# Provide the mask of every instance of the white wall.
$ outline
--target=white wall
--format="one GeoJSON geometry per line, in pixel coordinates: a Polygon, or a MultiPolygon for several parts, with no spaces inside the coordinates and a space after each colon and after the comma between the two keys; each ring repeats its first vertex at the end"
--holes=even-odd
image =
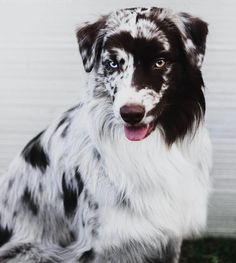
{"type": "Polygon", "coordinates": [[[97,1],[87,0],[4,0],[0,0],[0,173],[4,172],[13,156],[19,151],[32,136],[47,126],[54,117],[78,101],[86,75],[83,70],[77,48],[75,36],[75,28],[81,21],[85,21],[117,8],[132,6],[157,6],[170,7],[179,11],[188,11],[203,18],[210,23],[207,53],[203,70],[207,91],[207,100],[208,104],[207,121],[214,147],[214,190],[209,213],[209,233],[236,235],[236,91],[235,87],[236,77],[236,18],[235,14],[236,6],[236,1],[232,0],[205,1],[193,0],[128,1],[122,0],[117,1],[101,0],[97,1]]]}

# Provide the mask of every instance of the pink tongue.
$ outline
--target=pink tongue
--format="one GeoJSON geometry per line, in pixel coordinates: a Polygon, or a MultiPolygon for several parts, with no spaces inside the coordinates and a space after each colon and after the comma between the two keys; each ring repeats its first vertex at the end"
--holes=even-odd
{"type": "Polygon", "coordinates": [[[137,141],[141,140],[145,138],[148,132],[148,125],[144,126],[138,127],[132,127],[124,126],[124,131],[127,138],[132,141],[137,141]]]}

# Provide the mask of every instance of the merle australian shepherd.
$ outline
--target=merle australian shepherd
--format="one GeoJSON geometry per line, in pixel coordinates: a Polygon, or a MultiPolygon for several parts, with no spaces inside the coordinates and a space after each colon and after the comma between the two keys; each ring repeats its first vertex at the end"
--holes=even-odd
{"type": "Polygon", "coordinates": [[[132,8],[119,10],[102,17],[94,23],[87,23],[77,31],[78,44],[85,70],[88,74],[87,88],[83,98],[78,105],[64,113],[46,129],[28,143],[19,156],[14,160],[6,174],[0,177],[0,263],[73,263],[77,262],[112,263],[173,263],[178,261],[182,240],[200,233],[205,228],[209,190],[209,172],[211,165],[211,146],[204,124],[205,103],[201,67],[205,51],[205,44],[208,31],[206,23],[200,19],[185,13],[175,13],[168,9],[153,8],[132,8]]]}

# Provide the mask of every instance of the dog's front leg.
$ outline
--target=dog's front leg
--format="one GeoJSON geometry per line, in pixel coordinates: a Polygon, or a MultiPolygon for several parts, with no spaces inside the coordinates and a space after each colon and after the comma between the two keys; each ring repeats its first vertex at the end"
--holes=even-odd
{"type": "Polygon", "coordinates": [[[157,248],[150,246],[146,244],[142,244],[134,242],[130,243],[130,246],[128,243],[124,245],[119,248],[112,248],[108,249],[101,255],[97,255],[91,260],[79,262],[82,263],[178,263],[179,261],[181,251],[182,239],[173,239],[168,242],[166,247],[161,251],[157,248]]]}

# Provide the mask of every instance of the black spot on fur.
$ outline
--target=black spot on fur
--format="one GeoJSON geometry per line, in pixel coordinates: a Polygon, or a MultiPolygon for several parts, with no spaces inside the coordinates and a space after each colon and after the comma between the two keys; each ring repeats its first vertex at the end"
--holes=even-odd
{"type": "Polygon", "coordinates": [[[68,132],[70,126],[70,122],[69,125],[68,123],[62,132],[61,136],[64,138],[65,137],[67,137],[65,136],[69,133],[68,132]]]}
{"type": "Polygon", "coordinates": [[[56,132],[57,130],[57,129],[61,127],[66,121],[67,123],[69,119],[68,116],[64,116],[60,121],[57,126],[55,130],[56,132]]]}
{"type": "Polygon", "coordinates": [[[84,66],[87,62],[87,57],[83,57],[83,59],[82,59],[84,66]]]}
{"type": "Polygon", "coordinates": [[[85,227],[85,224],[84,215],[82,215],[82,226],[85,227]]]}
{"type": "Polygon", "coordinates": [[[131,207],[130,202],[130,200],[126,198],[123,198],[120,203],[123,208],[130,208],[131,207]]]}
{"type": "Polygon", "coordinates": [[[84,200],[85,202],[88,198],[88,191],[89,190],[85,189],[84,194],[84,200]]]}
{"type": "Polygon", "coordinates": [[[56,131],[62,126],[64,126],[63,130],[61,134],[62,137],[64,138],[66,136],[71,123],[71,121],[69,117],[68,116],[64,116],[60,121],[57,126],[55,130],[56,131]]]}
{"type": "Polygon", "coordinates": [[[126,193],[121,193],[118,197],[117,202],[120,207],[125,208],[129,208],[129,209],[131,208],[131,204],[129,198],[124,194],[126,193]]]}
{"type": "Polygon", "coordinates": [[[121,59],[120,60],[120,65],[124,65],[125,61],[123,58],[121,59]]]}
{"type": "Polygon", "coordinates": [[[80,258],[79,257],[79,262],[84,263],[85,263],[89,262],[95,258],[95,254],[93,249],[91,249],[89,250],[84,252],[80,258]]]}
{"type": "Polygon", "coordinates": [[[31,164],[34,168],[36,168],[40,169],[43,174],[49,164],[49,160],[48,156],[45,152],[40,142],[40,139],[43,133],[42,131],[40,134],[39,134],[28,143],[22,152],[22,155],[27,163],[31,164]]]}
{"type": "Polygon", "coordinates": [[[11,250],[7,250],[6,253],[1,256],[0,257],[0,262],[8,262],[5,260],[10,260],[16,258],[14,257],[18,257],[16,256],[20,254],[25,254],[32,249],[32,245],[29,243],[25,243],[27,244],[23,244],[10,249],[11,250]]]}
{"type": "Polygon", "coordinates": [[[43,189],[42,183],[39,183],[39,193],[41,193],[42,195],[43,189]]]}
{"type": "Polygon", "coordinates": [[[65,113],[69,113],[81,108],[83,105],[82,101],[81,103],[78,104],[66,111],[65,113]]]}
{"type": "Polygon", "coordinates": [[[67,184],[65,177],[65,172],[62,177],[62,185],[63,195],[64,209],[66,216],[70,217],[71,216],[73,215],[77,207],[78,198],[77,191],[67,184]]]}
{"type": "Polygon", "coordinates": [[[7,227],[5,227],[3,228],[0,224],[0,247],[7,243],[11,238],[12,236],[13,231],[7,227]]]}
{"type": "Polygon", "coordinates": [[[90,209],[95,210],[97,210],[99,206],[97,202],[92,202],[94,201],[89,200],[88,204],[90,209]]]}
{"type": "Polygon", "coordinates": [[[84,185],[83,181],[80,174],[78,170],[78,168],[76,168],[75,171],[75,178],[77,182],[78,191],[78,195],[79,197],[82,191],[83,191],[84,185]]]}
{"type": "Polygon", "coordinates": [[[70,236],[71,242],[74,242],[76,239],[76,233],[72,231],[70,231],[70,236]]]}
{"type": "Polygon", "coordinates": [[[94,158],[98,161],[100,161],[101,157],[100,153],[95,149],[93,151],[94,154],[94,158]]]}
{"type": "Polygon", "coordinates": [[[59,245],[64,248],[70,245],[74,242],[76,241],[76,233],[72,231],[71,232],[70,230],[69,235],[66,240],[63,240],[59,242],[59,245]]]}
{"type": "Polygon", "coordinates": [[[13,213],[13,218],[15,218],[18,214],[17,210],[16,212],[15,210],[13,213]]]}
{"type": "Polygon", "coordinates": [[[38,205],[35,201],[32,196],[32,194],[27,187],[26,188],[22,197],[22,201],[26,206],[32,213],[32,214],[36,216],[38,213],[39,207],[38,205]]]}
{"type": "Polygon", "coordinates": [[[32,258],[34,262],[47,263],[58,263],[62,262],[58,260],[58,258],[51,256],[46,257],[39,255],[42,252],[36,247],[35,247],[30,243],[26,243],[14,247],[8,250],[5,250],[7,251],[0,254],[3,256],[0,256],[0,262],[4,262],[5,263],[13,260],[15,262],[19,262],[13,259],[18,258],[23,255],[24,256],[28,254],[31,260],[29,261],[31,262],[32,258]],[[33,251],[35,254],[35,249],[38,253],[38,255],[33,255],[33,251]]]}

